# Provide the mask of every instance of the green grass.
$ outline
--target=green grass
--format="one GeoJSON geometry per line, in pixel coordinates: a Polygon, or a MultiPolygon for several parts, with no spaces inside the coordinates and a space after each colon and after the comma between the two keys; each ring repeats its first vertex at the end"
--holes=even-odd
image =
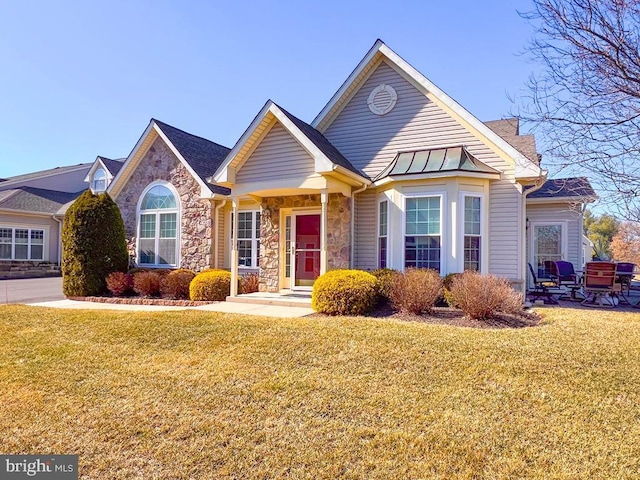
{"type": "Polygon", "coordinates": [[[590,310],[544,309],[545,320],[539,328],[484,330],[360,318],[319,318],[286,320],[196,312],[146,313],[59,310],[7,305],[0,308],[0,453],[79,453],[81,478],[216,478],[410,479],[423,478],[638,478],[640,467],[640,314],[590,310]]]}

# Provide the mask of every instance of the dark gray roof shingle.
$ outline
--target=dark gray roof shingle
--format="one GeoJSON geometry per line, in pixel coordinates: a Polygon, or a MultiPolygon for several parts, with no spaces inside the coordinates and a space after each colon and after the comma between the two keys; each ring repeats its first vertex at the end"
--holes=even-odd
{"type": "Polygon", "coordinates": [[[369,179],[367,175],[360,171],[349,162],[336,147],[329,142],[323,134],[310,125],[296,117],[278,105],[278,107],[302,132],[308,139],[314,143],[330,161],[364,178],[369,179]]]}
{"type": "Polygon", "coordinates": [[[123,165],[125,159],[119,159],[115,160],[102,156],[98,157],[109,171],[114,177],[119,171],[123,165]]]}
{"type": "Polygon", "coordinates": [[[0,208],[23,211],[53,214],[57,212],[62,206],[78,197],[83,192],[69,193],[24,186],[19,188],[7,191],[0,198],[0,208]],[[12,191],[12,194],[5,194],[12,191]]]}
{"type": "Polygon", "coordinates": [[[228,188],[210,184],[206,179],[212,176],[230,151],[230,149],[209,140],[193,135],[169,125],[156,119],[152,119],[158,126],[177,150],[201,179],[204,182],[211,186],[212,192],[227,195],[231,193],[228,188]]]}
{"type": "Polygon", "coordinates": [[[574,177],[570,178],[551,179],[546,181],[540,189],[528,195],[528,198],[564,198],[568,197],[587,198],[591,198],[595,199],[597,196],[588,179],[584,177],[574,177]]]}

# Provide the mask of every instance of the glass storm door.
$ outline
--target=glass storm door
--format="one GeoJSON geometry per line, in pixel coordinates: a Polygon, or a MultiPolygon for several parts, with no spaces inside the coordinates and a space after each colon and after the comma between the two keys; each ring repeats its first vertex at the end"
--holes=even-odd
{"type": "Polygon", "coordinates": [[[544,278],[548,278],[550,271],[549,263],[562,260],[563,256],[563,228],[562,224],[550,224],[546,225],[533,225],[533,264],[537,271],[537,275],[544,278]]]}
{"type": "Polygon", "coordinates": [[[292,288],[300,288],[304,289],[312,286],[315,280],[320,274],[320,214],[294,214],[292,220],[291,236],[294,240],[289,247],[289,254],[292,261],[290,261],[292,277],[292,288]]]}

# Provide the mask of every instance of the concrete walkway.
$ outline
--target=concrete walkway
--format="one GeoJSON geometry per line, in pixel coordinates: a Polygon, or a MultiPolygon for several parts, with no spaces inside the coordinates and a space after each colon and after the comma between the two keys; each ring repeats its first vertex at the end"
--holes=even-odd
{"type": "Polygon", "coordinates": [[[313,309],[306,307],[301,307],[255,304],[243,303],[221,302],[194,307],[182,306],[135,305],[115,304],[93,302],[77,301],[65,299],[61,300],[32,303],[27,304],[33,306],[68,309],[103,310],[138,311],[170,311],[191,310],[219,312],[272,317],[279,318],[296,318],[301,317],[315,313],[313,309]]]}

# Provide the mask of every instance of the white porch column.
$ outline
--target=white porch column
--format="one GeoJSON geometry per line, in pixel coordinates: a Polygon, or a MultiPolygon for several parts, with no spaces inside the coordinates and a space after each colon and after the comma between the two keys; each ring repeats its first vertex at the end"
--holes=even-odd
{"type": "Polygon", "coordinates": [[[232,197],[232,210],[233,222],[231,246],[231,275],[230,296],[235,298],[238,294],[237,288],[238,284],[238,252],[237,248],[238,222],[238,217],[239,197],[232,197]]]}
{"type": "Polygon", "coordinates": [[[327,213],[328,193],[326,188],[321,191],[321,211],[320,234],[320,275],[326,273],[327,269],[327,213]]]}

